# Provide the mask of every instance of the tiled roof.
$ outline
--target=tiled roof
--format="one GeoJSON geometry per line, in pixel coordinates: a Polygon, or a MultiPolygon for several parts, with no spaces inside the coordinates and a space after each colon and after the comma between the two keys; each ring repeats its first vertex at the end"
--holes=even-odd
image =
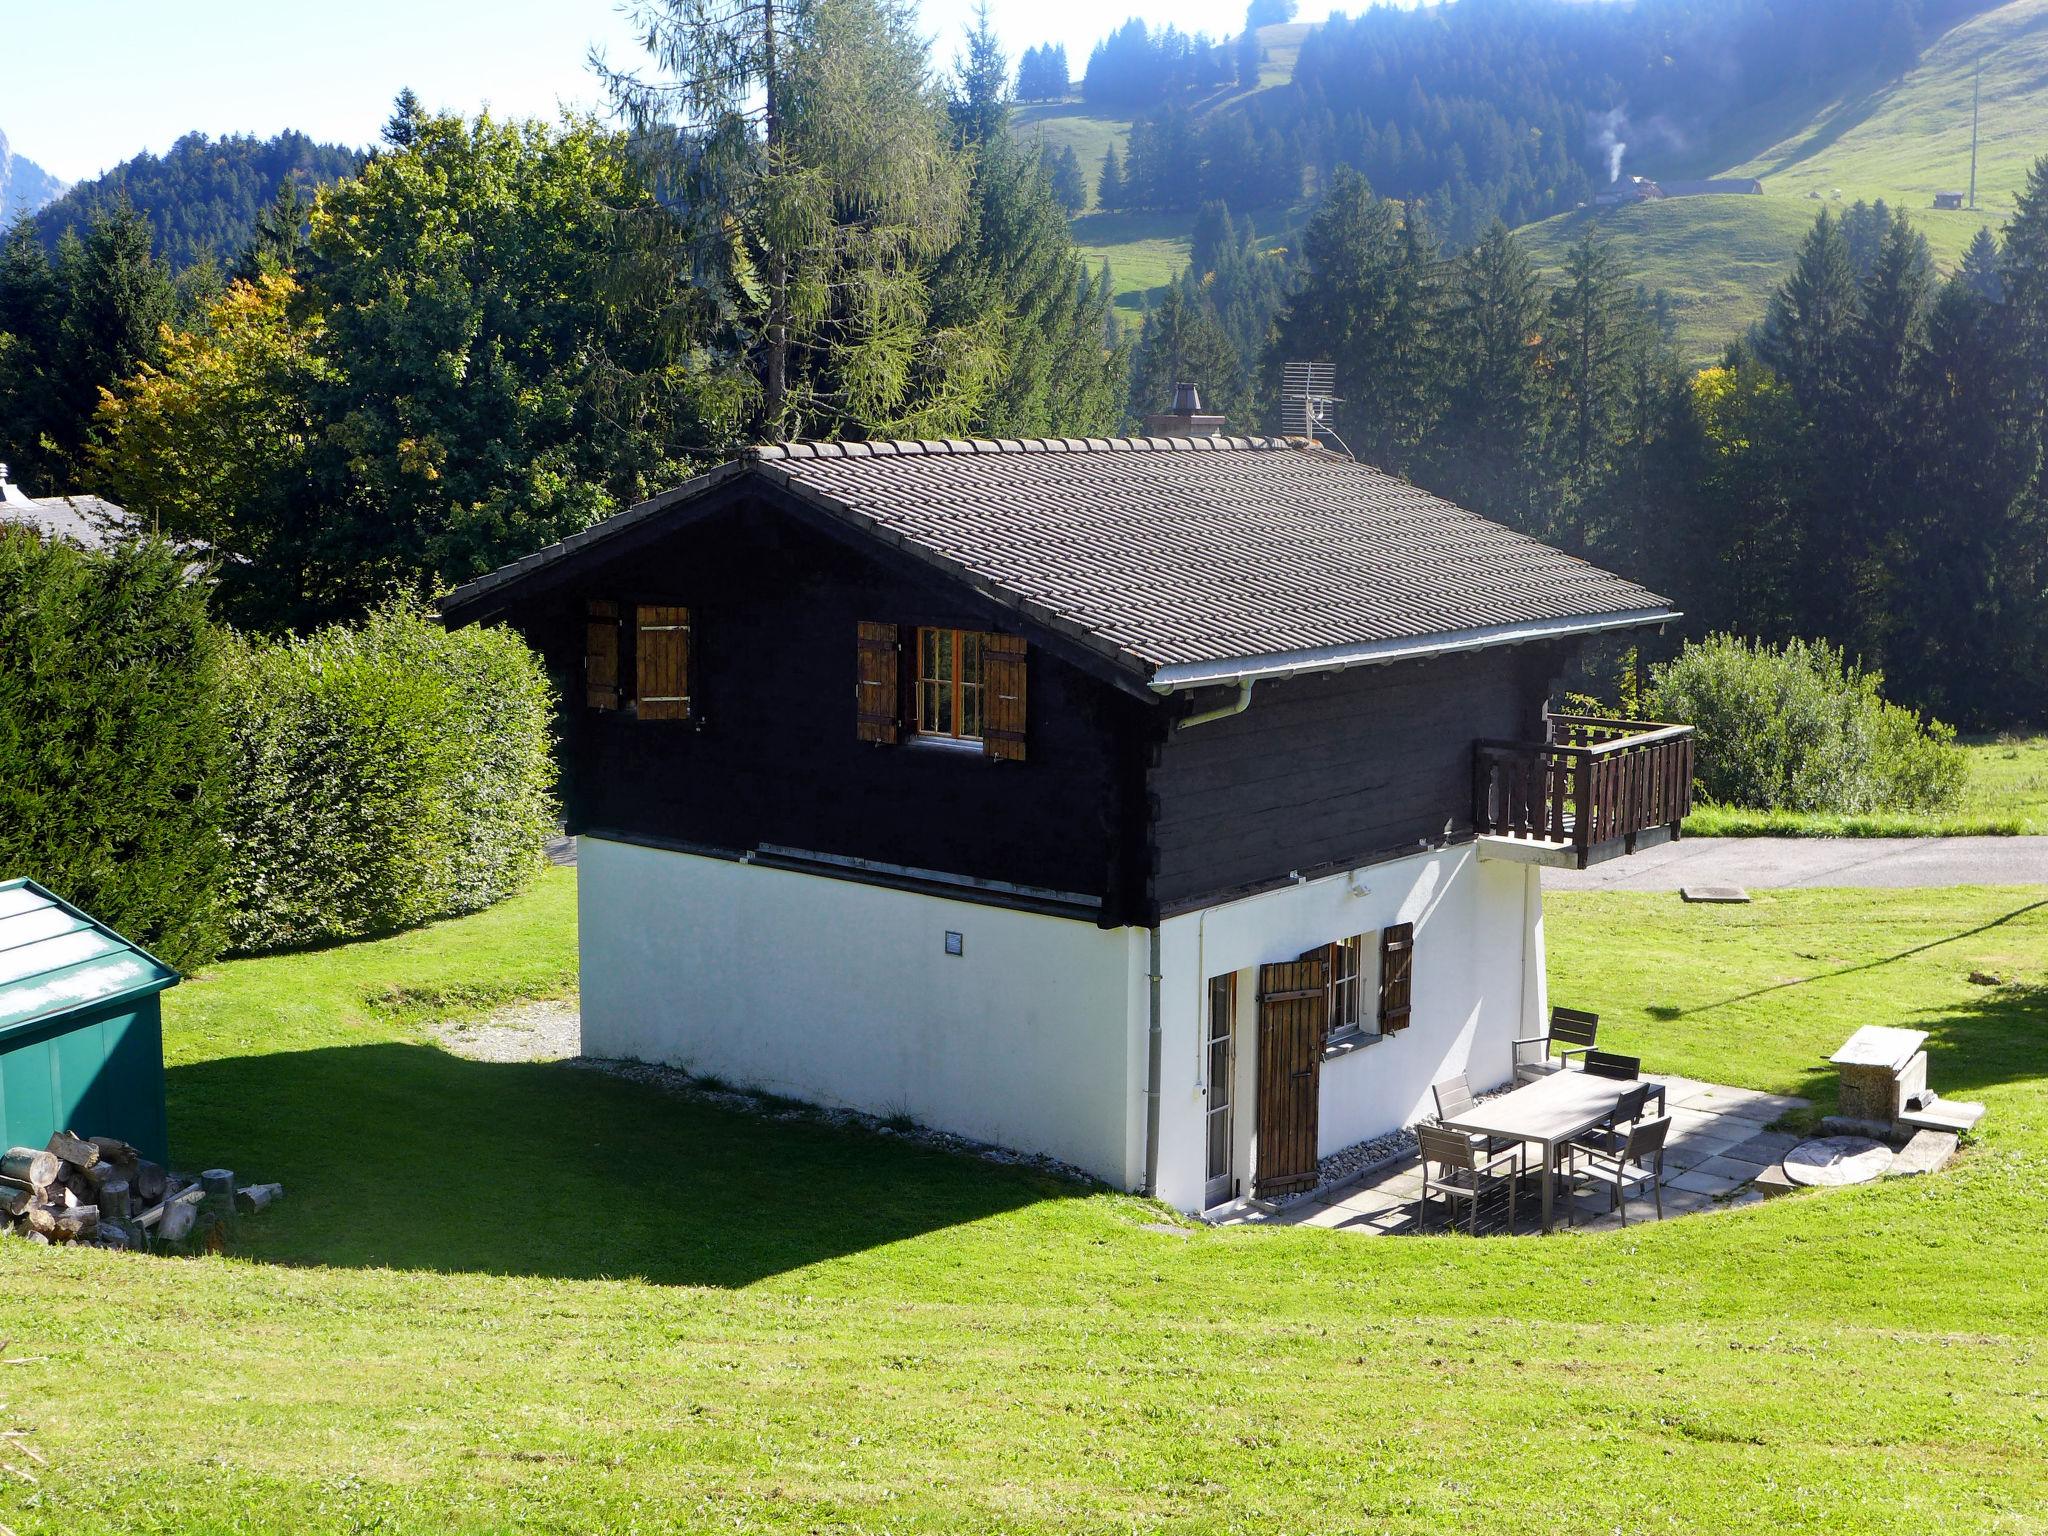
{"type": "Polygon", "coordinates": [[[89,549],[104,548],[132,530],[132,521],[122,507],[94,496],[9,499],[0,503],[0,522],[30,529],[43,538],[63,539],[89,549]]]}
{"type": "MultiPolygon", "coordinates": [[[[1074,635],[1154,681],[1211,681],[1247,670],[1236,663],[1282,656],[1345,660],[1556,632],[1657,622],[1672,615],[1663,597],[1485,519],[1387,474],[1293,439],[1220,438],[798,444],[752,449],[751,472],[945,569],[1031,618],[1074,635]]],[[[565,544],[460,589],[444,606],[457,614],[500,583],[575,551],[565,544]]],[[[602,542],[608,523],[578,536],[570,545],[602,542]]]]}

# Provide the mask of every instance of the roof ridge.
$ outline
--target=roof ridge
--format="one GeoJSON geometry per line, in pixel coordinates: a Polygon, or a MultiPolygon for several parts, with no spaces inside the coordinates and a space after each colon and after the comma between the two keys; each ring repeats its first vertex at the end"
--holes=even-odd
{"type": "Polygon", "coordinates": [[[753,445],[744,450],[745,458],[754,461],[941,455],[1119,452],[1167,452],[1288,449],[1314,446],[1309,439],[1276,436],[1216,435],[1208,436],[829,441],[753,445]]]}

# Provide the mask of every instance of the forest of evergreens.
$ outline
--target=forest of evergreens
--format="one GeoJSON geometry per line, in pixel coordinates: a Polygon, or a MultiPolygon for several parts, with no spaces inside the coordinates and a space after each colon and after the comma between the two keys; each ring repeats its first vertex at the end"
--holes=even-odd
{"type": "Polygon", "coordinates": [[[162,157],[145,151],[93,179],[75,185],[40,211],[34,222],[51,254],[66,231],[80,232],[124,202],[150,221],[157,253],[175,272],[209,260],[227,264],[249,243],[260,211],[272,202],[281,184],[289,180],[305,191],[354,174],[364,158],[359,150],[317,143],[298,131],[286,131],[268,139],[232,134],[215,140],[202,133],[184,134],[162,157]]]}

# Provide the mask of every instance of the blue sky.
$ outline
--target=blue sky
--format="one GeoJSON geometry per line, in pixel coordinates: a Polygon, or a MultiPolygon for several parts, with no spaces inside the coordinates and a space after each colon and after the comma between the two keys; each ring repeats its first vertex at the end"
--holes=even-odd
{"type": "MultiPolygon", "coordinates": [[[[325,141],[365,144],[373,139],[397,90],[409,84],[430,106],[472,110],[488,102],[500,114],[552,114],[559,103],[597,105],[598,91],[583,62],[593,43],[628,58],[633,45],[610,0],[352,0],[341,6],[296,0],[0,0],[0,126],[15,151],[68,181],[90,176],[143,149],[160,152],[185,131],[274,133],[290,126],[325,141]]],[[[1036,41],[1065,41],[1077,76],[1095,39],[1131,14],[1221,36],[1241,27],[1245,0],[994,0],[993,15],[1012,56],[1036,41]]],[[[972,0],[921,0],[940,63],[950,62],[972,0]]],[[[1329,0],[1303,0],[1303,20],[1326,14],[1329,0]]]]}

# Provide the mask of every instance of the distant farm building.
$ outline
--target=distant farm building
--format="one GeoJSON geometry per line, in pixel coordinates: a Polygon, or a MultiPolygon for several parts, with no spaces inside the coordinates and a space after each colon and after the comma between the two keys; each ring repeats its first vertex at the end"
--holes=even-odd
{"type": "Polygon", "coordinates": [[[1632,175],[1620,178],[1593,199],[1595,206],[1613,206],[1641,202],[1661,198],[1666,195],[1664,189],[1656,182],[1644,177],[1632,175]]]}
{"type": "Polygon", "coordinates": [[[1965,207],[1966,193],[1958,191],[1945,191],[1934,194],[1933,206],[1939,210],[1960,210],[1965,207]]]}
{"type": "Polygon", "coordinates": [[[1707,195],[1761,195],[1764,191],[1762,181],[1752,178],[1720,178],[1715,179],[1684,181],[1665,181],[1660,184],[1665,197],[1685,197],[1707,195]]]}

